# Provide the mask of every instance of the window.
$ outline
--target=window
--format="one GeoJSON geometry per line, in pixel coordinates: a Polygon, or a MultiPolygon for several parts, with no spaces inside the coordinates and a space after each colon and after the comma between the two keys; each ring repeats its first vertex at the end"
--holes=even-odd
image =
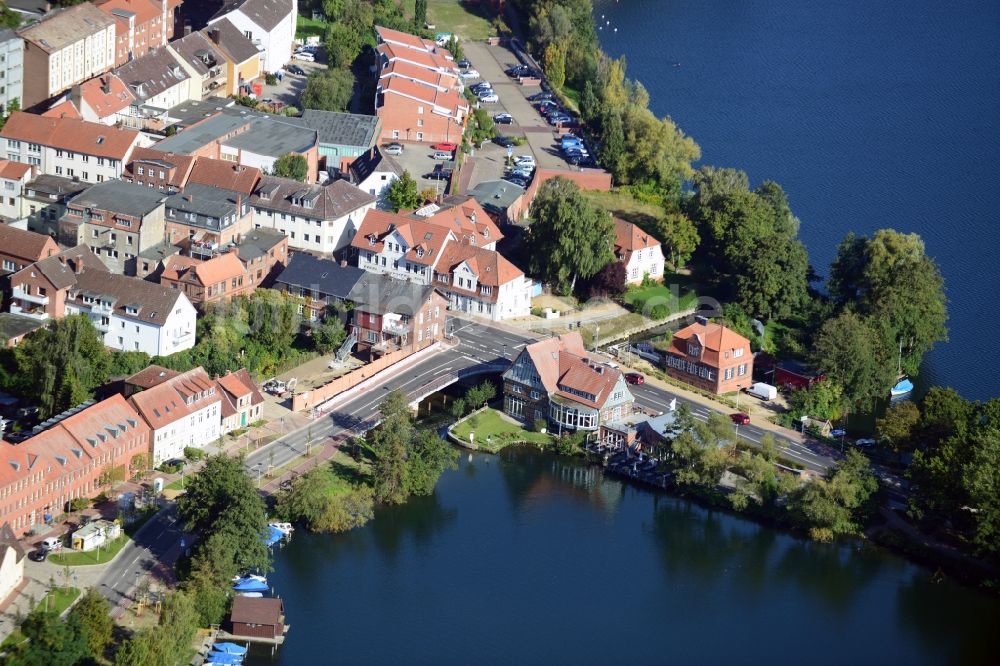
{"type": "Polygon", "coordinates": [[[736,358],[741,357],[744,353],[744,348],[740,347],[742,348],[737,348],[733,350],[733,357],[736,358]]]}
{"type": "Polygon", "coordinates": [[[746,374],[747,368],[747,364],[740,364],[738,367],[738,375],[741,376],[745,376],[746,374]]]}
{"type": "Polygon", "coordinates": [[[419,141],[423,141],[424,139],[424,133],[422,132],[417,132],[416,135],[416,140],[419,141]]]}
{"type": "Polygon", "coordinates": [[[63,175],[63,168],[60,166],[56,166],[55,169],[56,175],[63,175]]]}
{"type": "MultiPolygon", "coordinates": [[[[400,138],[400,134],[399,130],[392,130],[392,138],[394,139],[398,139],[400,138]]],[[[12,142],[8,141],[8,145],[12,142]]]]}
{"type": "Polygon", "coordinates": [[[724,378],[725,380],[729,380],[733,378],[734,374],[734,368],[727,368],[724,374],[724,378]]]}

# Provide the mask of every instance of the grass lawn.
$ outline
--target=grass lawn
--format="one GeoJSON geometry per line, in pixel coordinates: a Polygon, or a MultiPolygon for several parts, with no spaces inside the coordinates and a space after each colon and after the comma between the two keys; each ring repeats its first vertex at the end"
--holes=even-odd
{"type": "Polygon", "coordinates": [[[302,39],[312,36],[319,36],[321,40],[325,34],[327,25],[326,21],[316,20],[301,15],[297,15],[296,37],[302,39]]]}
{"type": "Polygon", "coordinates": [[[65,610],[75,601],[80,594],[80,590],[76,588],[71,588],[58,587],[52,590],[43,598],[37,607],[44,609],[47,607],[50,612],[62,613],[65,610]]]}
{"type": "Polygon", "coordinates": [[[527,430],[518,425],[511,423],[502,417],[500,412],[494,409],[488,409],[464,420],[453,429],[453,434],[464,441],[470,442],[469,434],[475,432],[474,443],[479,449],[492,452],[496,452],[508,445],[518,443],[548,444],[552,442],[550,435],[527,430]]]}
{"type": "Polygon", "coordinates": [[[112,560],[131,540],[131,535],[135,534],[156,512],[151,512],[144,515],[134,522],[126,527],[123,535],[109,545],[105,545],[92,551],[80,552],[68,549],[60,553],[51,554],[48,558],[51,563],[63,566],[76,566],[102,564],[112,560]]]}
{"type": "Polygon", "coordinates": [[[690,280],[687,276],[676,274],[666,275],[663,283],[658,283],[630,288],[623,296],[623,301],[632,309],[643,314],[648,317],[657,318],[662,317],[653,317],[653,310],[660,306],[666,306],[667,310],[665,316],[692,307],[697,299],[697,295],[690,287],[690,280]]]}
{"type": "Polygon", "coordinates": [[[638,225],[648,231],[663,215],[663,209],[658,205],[641,201],[628,192],[617,190],[608,192],[590,191],[583,192],[592,202],[624,220],[638,225]]]}
{"type": "MultiPolygon", "coordinates": [[[[603,344],[612,339],[616,339],[619,335],[636,328],[648,324],[648,320],[639,313],[628,313],[621,316],[600,321],[599,328],[600,342],[603,344]]],[[[584,323],[581,328],[573,330],[579,330],[585,346],[590,349],[594,344],[594,336],[598,329],[594,323],[584,323]]]]}
{"type": "MultiPolygon", "coordinates": [[[[456,34],[461,38],[475,40],[482,40],[494,33],[489,25],[493,18],[493,14],[486,7],[487,3],[468,4],[455,0],[428,0],[428,23],[435,25],[434,32],[451,32],[456,34]]],[[[403,4],[406,15],[412,18],[414,7],[414,0],[404,0],[403,4]]]]}

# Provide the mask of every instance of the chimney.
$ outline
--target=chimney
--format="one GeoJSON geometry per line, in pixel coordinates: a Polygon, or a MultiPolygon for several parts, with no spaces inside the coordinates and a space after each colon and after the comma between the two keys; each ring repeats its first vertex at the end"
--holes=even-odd
{"type": "Polygon", "coordinates": [[[237,194],[236,201],[236,206],[237,216],[241,215],[242,205],[242,194],[237,194]]]}
{"type": "Polygon", "coordinates": [[[208,35],[212,42],[218,45],[220,40],[220,32],[218,28],[213,28],[208,31],[208,35]]]}

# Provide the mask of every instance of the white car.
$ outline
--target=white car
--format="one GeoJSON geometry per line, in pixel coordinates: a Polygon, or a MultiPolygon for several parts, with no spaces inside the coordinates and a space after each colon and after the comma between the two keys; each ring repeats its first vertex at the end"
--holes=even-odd
{"type": "Polygon", "coordinates": [[[460,73],[460,77],[464,79],[470,79],[479,78],[480,76],[478,71],[470,68],[460,73]]]}
{"type": "Polygon", "coordinates": [[[315,57],[312,53],[306,52],[298,52],[293,55],[293,58],[299,60],[309,62],[315,62],[315,57]]]}
{"type": "Polygon", "coordinates": [[[531,155],[522,155],[514,158],[514,162],[517,166],[531,168],[535,168],[536,164],[535,158],[531,155]]]}
{"type": "Polygon", "coordinates": [[[493,92],[488,94],[482,95],[479,96],[479,100],[484,103],[497,103],[499,100],[499,96],[493,92]]]}

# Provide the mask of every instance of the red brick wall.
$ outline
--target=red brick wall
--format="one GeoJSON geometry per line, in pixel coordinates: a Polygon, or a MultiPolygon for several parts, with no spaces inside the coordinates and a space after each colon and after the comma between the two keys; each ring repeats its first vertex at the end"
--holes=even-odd
{"type": "Polygon", "coordinates": [[[398,103],[394,96],[387,96],[385,105],[377,109],[377,115],[382,121],[381,142],[395,141],[433,143],[449,141],[455,143],[460,143],[463,129],[461,125],[446,117],[431,113],[429,105],[424,105],[425,114],[417,114],[417,104],[398,103]],[[423,133],[422,140],[417,137],[419,132],[423,133]],[[393,133],[394,129],[398,131],[398,138],[393,133]],[[419,120],[423,120],[423,126],[418,125],[419,120]]]}

